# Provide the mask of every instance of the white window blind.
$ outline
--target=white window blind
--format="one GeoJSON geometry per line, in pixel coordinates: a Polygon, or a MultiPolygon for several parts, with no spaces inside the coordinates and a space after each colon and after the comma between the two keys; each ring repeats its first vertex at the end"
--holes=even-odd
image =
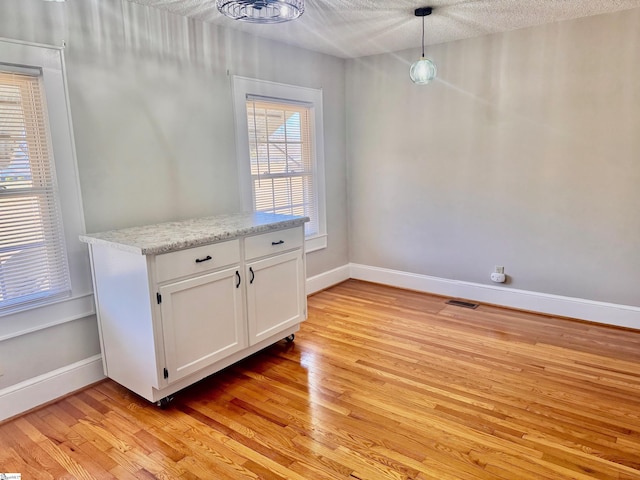
{"type": "Polygon", "coordinates": [[[318,201],[317,197],[314,167],[315,163],[312,130],[312,106],[252,96],[248,96],[246,102],[249,142],[250,171],[253,189],[254,210],[261,212],[278,213],[303,216],[308,216],[311,220],[305,224],[305,233],[307,237],[319,234],[318,201]]]}
{"type": "Polygon", "coordinates": [[[0,315],[12,313],[70,295],[71,287],[63,234],[61,214],[57,196],[55,174],[43,88],[40,76],[0,71],[0,315]]]}

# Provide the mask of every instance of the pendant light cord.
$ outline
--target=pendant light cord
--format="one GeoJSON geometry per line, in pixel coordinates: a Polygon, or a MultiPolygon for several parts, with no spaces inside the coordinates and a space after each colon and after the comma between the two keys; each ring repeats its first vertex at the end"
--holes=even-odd
{"type": "Polygon", "coordinates": [[[426,57],[425,56],[425,50],[424,46],[425,42],[425,24],[424,15],[422,18],[422,58],[426,57]]]}

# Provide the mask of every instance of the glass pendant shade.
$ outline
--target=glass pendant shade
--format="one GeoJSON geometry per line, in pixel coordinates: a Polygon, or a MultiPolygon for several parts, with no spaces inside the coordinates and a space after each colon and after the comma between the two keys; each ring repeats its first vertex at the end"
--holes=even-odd
{"type": "Polygon", "coordinates": [[[304,0],[216,0],[216,5],[219,11],[224,15],[236,20],[252,23],[279,23],[294,20],[304,13],[304,0]]]}
{"type": "Polygon", "coordinates": [[[437,69],[435,64],[430,60],[424,57],[423,57],[412,64],[410,68],[410,77],[412,81],[416,84],[421,85],[428,84],[436,78],[437,73],[437,69]]]}

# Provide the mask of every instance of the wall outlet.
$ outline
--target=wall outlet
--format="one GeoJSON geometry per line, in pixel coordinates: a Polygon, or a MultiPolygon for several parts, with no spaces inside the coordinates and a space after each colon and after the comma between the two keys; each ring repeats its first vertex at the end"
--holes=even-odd
{"type": "Polygon", "coordinates": [[[504,266],[495,266],[494,271],[494,273],[504,274],[504,266]]]}
{"type": "Polygon", "coordinates": [[[505,283],[506,279],[506,275],[503,273],[499,273],[493,272],[495,273],[491,273],[490,277],[493,282],[498,283],[505,283]]]}

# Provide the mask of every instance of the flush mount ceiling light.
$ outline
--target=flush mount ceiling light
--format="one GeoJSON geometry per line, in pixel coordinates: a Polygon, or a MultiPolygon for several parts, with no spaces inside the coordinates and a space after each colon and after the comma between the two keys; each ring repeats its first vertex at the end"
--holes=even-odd
{"type": "Polygon", "coordinates": [[[216,5],[219,11],[224,15],[233,19],[253,23],[279,23],[294,20],[304,13],[304,0],[216,0],[216,5]]]}
{"type": "Polygon", "coordinates": [[[422,17],[422,55],[420,59],[411,65],[410,72],[410,77],[413,82],[420,85],[428,84],[435,79],[437,72],[436,65],[429,59],[425,58],[424,49],[424,17],[429,15],[433,12],[431,7],[422,7],[415,10],[415,16],[422,17]]]}

